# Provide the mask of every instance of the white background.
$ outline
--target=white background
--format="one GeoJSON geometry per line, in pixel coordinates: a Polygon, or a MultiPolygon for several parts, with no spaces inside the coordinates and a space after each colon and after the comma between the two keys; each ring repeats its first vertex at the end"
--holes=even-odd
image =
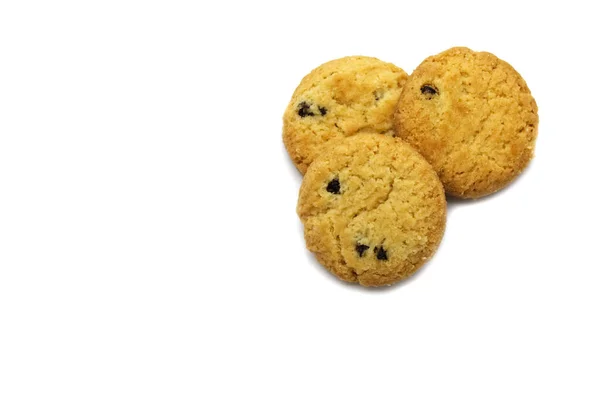
{"type": "Polygon", "coordinates": [[[365,1],[358,4],[300,0],[288,2],[164,1],[3,1],[0,5],[0,398],[600,398],[600,295],[598,163],[599,132],[598,23],[592,2],[475,2],[365,1]],[[301,179],[288,158],[281,141],[282,114],[299,79],[319,64],[341,56],[362,54],[395,63],[410,73],[425,57],[458,45],[489,51],[510,62],[526,79],[539,105],[540,125],[535,160],[518,181],[497,195],[475,202],[450,201],[446,235],[436,257],[413,278],[392,288],[366,289],[340,282],[317,264],[305,247],[295,208],[301,179]]]}

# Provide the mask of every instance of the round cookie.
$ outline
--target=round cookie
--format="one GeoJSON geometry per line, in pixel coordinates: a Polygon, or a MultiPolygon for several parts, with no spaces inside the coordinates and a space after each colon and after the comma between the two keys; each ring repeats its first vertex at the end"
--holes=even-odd
{"type": "Polygon", "coordinates": [[[304,77],[294,93],[284,114],[283,139],[286,148],[298,170],[303,174],[318,154],[322,145],[332,139],[353,135],[359,132],[380,133],[393,135],[393,116],[403,85],[408,75],[401,69],[392,64],[370,57],[352,56],[330,61],[320,66],[304,77]]]}
{"type": "Polygon", "coordinates": [[[315,254],[319,262],[342,280],[368,286],[388,285],[410,276],[432,256],[440,242],[445,228],[446,212],[446,202],[443,187],[433,169],[420,154],[400,139],[383,135],[365,133],[337,140],[328,144],[307,170],[300,189],[297,211],[303,223],[307,248],[315,254]]]}
{"type": "Polygon", "coordinates": [[[506,186],[526,167],[533,155],[538,126],[537,106],[523,78],[506,62],[487,52],[475,52],[465,47],[457,47],[428,58],[421,63],[409,78],[403,89],[395,116],[395,127],[397,135],[415,147],[432,165],[438,174],[448,194],[462,198],[476,198],[490,194],[506,186]]]}

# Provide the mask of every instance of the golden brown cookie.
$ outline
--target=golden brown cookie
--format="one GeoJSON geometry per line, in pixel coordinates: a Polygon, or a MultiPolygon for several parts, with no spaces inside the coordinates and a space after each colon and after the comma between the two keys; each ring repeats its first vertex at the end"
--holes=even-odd
{"type": "Polygon", "coordinates": [[[523,78],[506,62],[487,52],[475,52],[465,47],[457,47],[428,58],[420,64],[409,78],[402,92],[395,117],[396,134],[415,147],[433,166],[449,194],[463,198],[475,198],[490,194],[506,186],[526,167],[533,155],[538,126],[537,106],[523,78]]]}
{"type": "Polygon", "coordinates": [[[399,139],[383,135],[364,133],[336,140],[325,146],[321,154],[308,168],[301,186],[297,211],[303,223],[307,248],[315,254],[318,261],[339,278],[349,282],[357,282],[365,286],[376,286],[387,285],[409,277],[433,255],[441,240],[445,228],[446,212],[446,201],[442,185],[432,168],[413,148],[399,139]]]}
{"type": "Polygon", "coordinates": [[[393,135],[393,116],[403,85],[408,75],[401,69],[392,64],[381,61],[375,58],[360,56],[352,56],[330,61],[320,66],[307,75],[296,89],[284,114],[283,140],[287,150],[299,171],[304,174],[306,169],[318,154],[322,145],[332,139],[353,135],[359,132],[380,133],[393,135]]]}

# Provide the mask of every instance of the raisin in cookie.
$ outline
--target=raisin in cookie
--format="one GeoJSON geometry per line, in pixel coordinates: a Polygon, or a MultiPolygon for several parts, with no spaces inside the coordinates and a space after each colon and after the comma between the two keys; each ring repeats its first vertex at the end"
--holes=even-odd
{"type": "Polygon", "coordinates": [[[396,134],[415,147],[434,166],[448,194],[463,198],[475,198],[490,194],[506,186],[526,167],[533,155],[538,126],[537,106],[523,78],[506,62],[487,52],[475,52],[467,48],[450,49],[423,61],[409,78],[402,92],[395,117],[396,134]]]}
{"type": "Polygon", "coordinates": [[[363,133],[330,142],[307,170],[300,191],[297,211],[303,223],[307,247],[327,269],[343,280],[367,286],[387,285],[409,277],[433,255],[441,240],[444,231],[446,216],[446,201],[442,185],[434,171],[421,155],[400,139],[383,135],[363,133]]]}
{"type": "Polygon", "coordinates": [[[296,89],[284,114],[283,140],[287,150],[299,171],[304,174],[324,143],[332,139],[351,135],[361,132],[383,133],[393,135],[393,117],[402,87],[408,76],[402,69],[372,57],[352,56],[330,61],[320,66],[307,75],[296,89]]]}

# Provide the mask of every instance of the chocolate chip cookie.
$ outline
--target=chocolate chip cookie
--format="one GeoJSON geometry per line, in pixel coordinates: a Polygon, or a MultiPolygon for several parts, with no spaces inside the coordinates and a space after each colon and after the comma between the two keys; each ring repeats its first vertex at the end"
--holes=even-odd
{"type": "Polygon", "coordinates": [[[303,223],[307,248],[315,254],[318,261],[334,274],[343,280],[369,286],[388,285],[408,277],[421,267],[433,254],[439,245],[445,228],[446,212],[446,201],[442,185],[433,169],[419,153],[400,139],[379,134],[362,133],[349,137],[338,139],[327,144],[307,170],[300,191],[297,211],[303,223]]]}
{"type": "Polygon", "coordinates": [[[457,47],[428,58],[417,67],[404,86],[395,116],[395,127],[397,135],[415,147],[432,165],[444,185],[446,192],[459,198],[476,198],[490,194],[506,186],[522,172],[533,156],[538,127],[537,105],[523,78],[506,62],[487,52],[476,52],[464,47],[457,47]]]}
{"type": "Polygon", "coordinates": [[[379,133],[393,135],[393,116],[403,86],[408,75],[400,68],[375,58],[360,56],[352,56],[330,61],[320,66],[304,77],[294,93],[284,115],[283,140],[289,154],[299,171],[304,174],[307,168],[318,154],[323,144],[332,139],[353,135],[360,132],[379,133]]]}

